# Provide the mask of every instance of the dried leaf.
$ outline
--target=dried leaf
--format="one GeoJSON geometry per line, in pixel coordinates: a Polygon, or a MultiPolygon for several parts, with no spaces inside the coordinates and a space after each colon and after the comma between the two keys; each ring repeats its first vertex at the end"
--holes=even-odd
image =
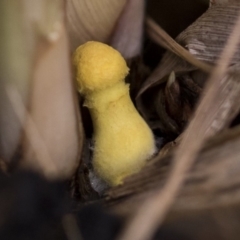
{"type": "Polygon", "coordinates": [[[74,50],[80,45],[87,41],[92,40],[104,42],[110,41],[109,40],[115,25],[125,5],[127,0],[106,0],[102,1],[96,0],[66,0],[67,16],[67,28],[69,33],[70,39],[71,49],[74,50]]]}
{"type": "Polygon", "coordinates": [[[138,95],[140,95],[147,89],[155,84],[159,84],[165,81],[164,77],[168,75],[173,71],[178,74],[197,69],[200,69],[205,72],[211,72],[211,66],[203,62],[199,61],[190,53],[186,49],[180,45],[175,41],[162,29],[151,19],[149,17],[147,20],[148,33],[152,39],[162,46],[170,51],[166,53],[161,61],[160,65],[156,68],[146,81],[138,95]]]}
{"type": "MultiPolygon", "coordinates": [[[[201,100],[194,117],[190,123],[177,150],[174,154],[173,165],[168,179],[164,187],[156,191],[153,196],[147,198],[137,212],[123,234],[121,235],[120,239],[147,239],[151,237],[156,229],[163,221],[169,209],[179,192],[181,187],[184,182],[186,174],[191,168],[204,141],[208,137],[212,135],[210,130],[213,123],[217,120],[219,113],[221,113],[221,107],[223,103],[218,93],[224,89],[226,82],[223,78],[232,59],[233,59],[236,48],[239,44],[240,38],[239,30],[240,22],[240,16],[239,16],[225,47],[217,63],[217,65],[212,74],[206,87],[206,91],[201,100]],[[138,226],[144,226],[140,231],[138,226]]],[[[224,114],[224,120],[228,121],[228,116],[224,114]]]]}
{"type": "MultiPolygon", "coordinates": [[[[152,125],[152,122],[157,123],[156,127],[162,131],[171,133],[170,129],[165,126],[169,125],[162,126],[159,122],[163,122],[170,123],[172,120],[176,122],[183,121],[179,126],[178,132],[182,130],[185,125],[188,121],[199,95],[200,91],[193,87],[192,89],[191,85],[198,85],[202,88],[207,80],[208,74],[196,69],[200,69],[202,67],[196,65],[193,59],[197,59],[201,60],[203,64],[215,64],[226,41],[231,31],[235,19],[240,8],[240,4],[228,5],[217,5],[212,7],[204,14],[197,21],[178,36],[175,43],[160,27],[150,21],[148,22],[149,30],[155,39],[170,50],[164,56],[160,64],[150,76],[142,87],[138,95],[137,101],[138,107],[149,124],[152,125]],[[183,116],[172,115],[167,109],[168,118],[163,119],[161,114],[159,114],[162,107],[161,104],[158,100],[160,97],[162,90],[167,88],[165,83],[167,80],[169,75],[173,70],[176,74],[176,78],[180,85],[180,91],[182,102],[183,102],[179,109],[183,116]],[[154,94],[158,96],[150,98],[153,106],[150,108],[146,103],[146,98],[154,94]],[[187,85],[183,82],[189,79],[187,85]],[[188,50],[188,54],[184,53],[188,50]],[[140,95],[145,91],[144,95],[140,95]],[[190,97],[192,93],[194,97],[190,97]],[[186,49],[182,48],[183,45],[186,49]],[[180,46],[177,42],[181,44],[180,46]]],[[[238,47],[234,57],[231,61],[230,66],[238,63],[240,59],[240,52],[238,47]]],[[[169,96],[165,95],[163,102],[165,102],[165,108],[171,109],[170,102],[166,100],[169,96]]],[[[173,135],[177,133],[176,131],[172,131],[173,135]]],[[[234,101],[232,103],[234,106],[234,101]]]]}
{"type": "Polygon", "coordinates": [[[122,54],[124,58],[129,59],[140,55],[142,47],[143,35],[143,26],[144,18],[145,0],[128,0],[119,19],[118,19],[116,27],[114,29],[113,36],[109,44],[116,49],[122,54]]]}
{"type": "Polygon", "coordinates": [[[144,94],[137,101],[139,109],[141,110],[145,118],[148,122],[152,129],[160,131],[168,140],[172,140],[176,138],[183,130],[188,122],[195,108],[196,102],[197,102],[202,91],[202,88],[197,85],[192,79],[191,75],[187,74],[187,73],[180,76],[175,76],[175,72],[172,72],[169,77],[166,83],[157,86],[144,94]]]}
{"type": "MultiPolygon", "coordinates": [[[[176,41],[186,48],[190,53],[198,59],[210,63],[215,63],[219,57],[220,54],[227,41],[237,17],[240,10],[240,4],[227,4],[223,5],[217,5],[211,8],[203,14],[200,18],[177,37],[176,41]]],[[[238,47],[230,64],[234,64],[240,62],[240,48],[238,47]]]]}
{"type": "MultiPolygon", "coordinates": [[[[206,208],[212,208],[229,205],[233,205],[239,201],[240,197],[238,193],[239,189],[237,186],[240,180],[239,175],[239,157],[240,128],[238,127],[226,131],[211,138],[205,145],[197,159],[193,169],[188,174],[186,178],[187,180],[180,194],[177,198],[169,217],[176,214],[180,214],[183,219],[183,214],[187,212],[190,214],[196,210],[201,211],[206,208]],[[230,173],[231,178],[228,177],[230,173]],[[237,188],[230,188],[234,186],[237,188]]],[[[168,155],[162,159],[158,157],[148,164],[140,173],[133,175],[125,180],[125,184],[111,189],[106,193],[105,200],[107,205],[120,215],[130,216],[135,210],[149,194],[151,192],[165,184],[170,168],[172,159],[172,155],[168,155]]]]}
{"type": "MultiPolygon", "coordinates": [[[[189,51],[189,53],[197,59],[210,64],[214,64],[218,58],[222,48],[226,43],[228,37],[231,32],[232,27],[235,21],[240,8],[240,4],[230,4],[226,5],[217,5],[212,7],[177,37],[175,42],[168,36],[164,33],[162,29],[158,27],[152,22],[148,22],[151,33],[155,39],[173,52],[167,52],[164,56],[159,65],[148,78],[140,91],[139,95],[149,88],[157,84],[160,84],[165,81],[164,77],[168,75],[173,71],[178,75],[183,72],[191,71],[197,68],[209,72],[210,68],[209,67],[203,68],[198,64],[196,64],[194,59],[182,49],[182,51],[177,43],[178,43],[189,51]],[[180,52],[177,52],[174,48],[174,46],[178,47],[180,52]]],[[[236,52],[231,64],[239,63],[240,58],[240,52],[239,48],[236,52]]]]}

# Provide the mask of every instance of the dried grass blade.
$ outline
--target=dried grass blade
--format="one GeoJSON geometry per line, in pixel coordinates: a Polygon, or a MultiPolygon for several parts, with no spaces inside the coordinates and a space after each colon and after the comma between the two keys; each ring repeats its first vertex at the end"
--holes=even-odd
{"type": "Polygon", "coordinates": [[[138,240],[145,240],[150,239],[157,227],[161,224],[175,199],[185,179],[185,175],[190,169],[201,147],[203,142],[209,135],[209,129],[215,119],[218,112],[220,102],[218,96],[219,92],[223,86],[222,81],[219,81],[224,75],[231,60],[234,55],[236,47],[239,43],[240,39],[240,34],[239,30],[240,24],[240,15],[238,18],[234,26],[233,30],[221,55],[216,67],[213,72],[206,87],[206,91],[202,98],[194,116],[189,126],[186,130],[185,134],[181,143],[175,154],[173,161],[173,167],[167,182],[163,188],[145,201],[139,209],[120,237],[121,240],[129,240],[133,239],[138,240]]]}
{"type": "Polygon", "coordinates": [[[200,69],[205,72],[210,73],[213,67],[207,63],[206,63],[195,58],[192,54],[179,44],[173,39],[158,25],[150,18],[148,17],[146,22],[147,24],[147,32],[150,37],[157,43],[171,52],[166,53],[160,64],[152,73],[146,81],[142,87],[138,95],[139,96],[147,89],[155,84],[159,84],[165,81],[163,78],[173,70],[173,67],[175,72],[184,72],[189,71],[195,69],[200,69]]]}
{"type": "Polygon", "coordinates": [[[195,58],[192,54],[179,44],[173,39],[157,24],[150,18],[147,18],[147,32],[152,39],[157,43],[168,50],[172,52],[189,63],[201,70],[208,73],[212,71],[212,66],[195,58]]]}

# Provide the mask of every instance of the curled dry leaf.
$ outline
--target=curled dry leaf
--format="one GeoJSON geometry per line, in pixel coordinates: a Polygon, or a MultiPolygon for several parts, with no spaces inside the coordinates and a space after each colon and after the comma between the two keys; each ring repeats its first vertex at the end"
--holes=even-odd
{"type": "Polygon", "coordinates": [[[74,50],[80,45],[90,40],[94,40],[104,42],[108,42],[109,40],[115,25],[126,3],[126,0],[101,0],[103,1],[95,0],[66,0],[67,18],[67,28],[69,33],[71,44],[71,49],[74,50]]]}
{"type": "Polygon", "coordinates": [[[177,42],[170,37],[162,28],[155,23],[152,19],[148,18],[147,21],[147,31],[150,37],[159,44],[163,47],[169,50],[164,56],[160,64],[153,72],[149,77],[143,86],[139,94],[139,95],[152,85],[159,84],[165,81],[164,77],[168,75],[171,70],[177,72],[175,73],[191,71],[195,69],[200,69],[205,72],[211,72],[211,66],[205,63],[200,61],[196,58],[195,59],[193,55],[177,42]]]}
{"type": "MultiPolygon", "coordinates": [[[[138,105],[143,114],[151,124],[151,122],[164,121],[159,113],[159,109],[163,108],[169,117],[174,121],[182,121],[182,126],[178,124],[178,130],[181,131],[188,120],[198,98],[199,94],[207,79],[209,70],[211,70],[211,65],[215,64],[231,32],[234,23],[240,9],[240,4],[226,4],[224,5],[215,5],[208,9],[201,17],[178,36],[175,42],[166,36],[162,29],[153,23],[148,21],[148,31],[154,40],[163,45],[169,50],[164,56],[159,65],[146,81],[140,91],[138,101],[138,105]],[[173,70],[176,75],[176,80],[180,86],[180,91],[182,102],[179,111],[182,111],[182,116],[172,114],[171,111],[172,106],[177,105],[173,101],[169,102],[169,99],[172,99],[168,90],[168,86],[165,82],[167,81],[169,75],[173,70]],[[152,102],[155,107],[150,108],[144,102],[148,95],[152,95],[153,91],[157,97],[152,98],[152,102]],[[161,107],[158,100],[163,93],[161,92],[165,92],[166,97],[162,97],[165,107],[161,107]],[[184,54],[186,50],[191,54],[184,54]],[[204,65],[199,65],[199,62],[204,65]],[[181,51],[181,45],[183,47],[181,51]]],[[[235,53],[230,65],[235,65],[239,63],[240,59],[240,49],[238,48],[235,53]]],[[[169,129],[158,124],[156,126],[164,132],[169,132],[169,129]]],[[[170,122],[166,118],[164,122],[170,122]]],[[[171,132],[177,134],[176,130],[171,132]]]]}
{"type": "Polygon", "coordinates": [[[153,96],[153,101],[155,109],[156,109],[157,115],[161,121],[162,126],[161,130],[165,133],[172,134],[175,136],[179,135],[183,129],[186,125],[189,119],[192,114],[194,107],[202,90],[198,85],[194,83],[190,77],[186,74],[180,77],[176,77],[174,72],[172,72],[169,77],[165,85],[159,88],[159,90],[155,96],[153,96]]]}
{"type": "Polygon", "coordinates": [[[137,101],[139,108],[143,112],[145,117],[152,128],[153,129],[160,129],[167,139],[170,140],[174,138],[182,132],[192,114],[196,103],[202,90],[192,79],[188,74],[184,74],[180,76],[176,76],[174,72],[172,72],[167,80],[164,84],[157,86],[144,94],[137,101]]]}
{"type": "MultiPolygon", "coordinates": [[[[240,8],[239,4],[232,5],[226,4],[228,5],[221,5],[210,8],[198,19],[190,26],[184,31],[176,38],[176,42],[178,43],[191,53],[196,59],[212,64],[216,62],[222,49],[226,43],[226,41],[230,33],[231,33],[232,27],[235,21],[240,8]]],[[[195,65],[194,69],[201,67],[193,63],[189,57],[189,59],[182,54],[178,60],[179,61],[174,61],[174,56],[177,52],[173,49],[174,55],[168,51],[164,56],[159,65],[152,75],[147,80],[143,88],[149,88],[153,85],[164,82],[163,78],[167,75],[174,71],[178,74],[180,72],[192,71],[193,69],[193,65],[195,65]],[[188,67],[182,67],[179,71],[179,66],[181,66],[185,63],[188,67]],[[167,65],[170,65],[168,72],[164,70],[167,65]],[[190,67],[187,63],[191,63],[190,67]]],[[[156,26],[150,26],[153,34],[157,35],[161,31],[160,35],[163,34],[161,28],[157,29],[156,26]]],[[[237,63],[240,59],[240,51],[237,50],[234,58],[231,64],[237,63]]],[[[162,38],[156,36],[155,40],[158,38],[162,43],[162,38]]],[[[172,48],[174,48],[174,43],[172,43],[172,48]]],[[[168,45],[168,50],[170,47],[168,45]]],[[[206,69],[207,71],[211,69],[206,69]]]]}
{"type": "Polygon", "coordinates": [[[77,113],[75,94],[72,82],[68,42],[64,21],[64,14],[63,1],[17,1],[12,0],[0,2],[4,10],[5,21],[0,22],[6,30],[3,35],[1,46],[3,52],[6,60],[5,67],[1,73],[1,106],[0,110],[1,148],[1,155],[4,160],[10,162],[16,157],[21,157],[21,164],[28,168],[32,168],[39,171],[49,178],[63,178],[70,177],[75,170],[78,164],[82,138],[80,117],[77,113]]]}

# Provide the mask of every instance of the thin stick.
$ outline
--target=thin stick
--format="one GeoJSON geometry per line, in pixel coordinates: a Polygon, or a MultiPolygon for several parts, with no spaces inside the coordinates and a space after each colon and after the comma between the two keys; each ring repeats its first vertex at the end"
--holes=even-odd
{"type": "Polygon", "coordinates": [[[153,20],[149,17],[148,17],[146,21],[147,27],[147,31],[152,40],[159,44],[163,47],[179,56],[180,57],[187,60],[190,63],[203,71],[208,73],[212,71],[212,66],[204,62],[199,60],[192,55],[192,54],[179,44],[170,36],[153,20]]]}
{"type": "Polygon", "coordinates": [[[240,16],[239,16],[234,26],[233,30],[221,55],[216,66],[213,71],[206,87],[205,92],[196,111],[195,115],[190,123],[178,148],[175,153],[173,161],[173,166],[168,180],[164,187],[146,200],[138,210],[137,212],[126,226],[124,232],[120,235],[119,240],[147,240],[151,238],[157,228],[163,221],[180,190],[180,189],[184,182],[186,173],[190,170],[201,147],[205,139],[209,136],[210,132],[209,130],[218,112],[217,110],[219,106],[220,99],[218,99],[218,93],[223,86],[222,78],[226,72],[230,62],[235,52],[236,47],[240,40],[240,33],[239,29],[240,25],[240,16]]]}

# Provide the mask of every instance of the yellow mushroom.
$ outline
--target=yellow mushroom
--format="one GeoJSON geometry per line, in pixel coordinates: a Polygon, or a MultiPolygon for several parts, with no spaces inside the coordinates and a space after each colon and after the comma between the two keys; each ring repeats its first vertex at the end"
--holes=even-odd
{"type": "Polygon", "coordinates": [[[139,171],[150,157],[155,153],[155,144],[153,135],[150,129],[134,107],[129,95],[129,85],[124,82],[124,80],[129,71],[125,61],[119,52],[107,45],[99,42],[90,41],[78,47],[74,54],[74,63],[76,70],[76,76],[79,90],[85,99],[84,105],[88,107],[92,118],[94,130],[94,143],[93,166],[96,173],[111,186],[120,184],[125,177],[139,171]]]}

